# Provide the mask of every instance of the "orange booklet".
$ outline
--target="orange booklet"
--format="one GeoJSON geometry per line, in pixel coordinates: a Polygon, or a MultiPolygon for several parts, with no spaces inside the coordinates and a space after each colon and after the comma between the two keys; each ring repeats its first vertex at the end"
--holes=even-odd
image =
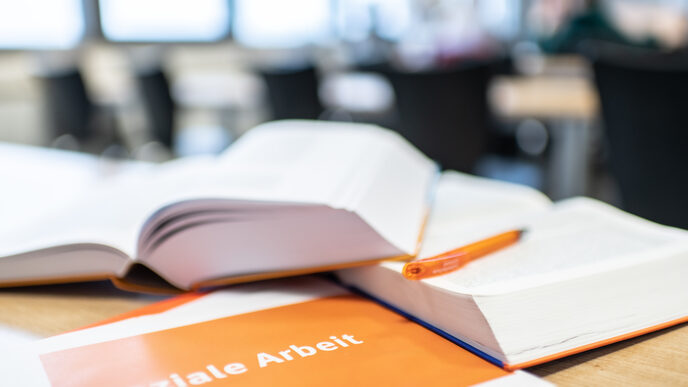
{"type": "Polygon", "coordinates": [[[476,356],[426,329],[387,309],[323,279],[303,277],[295,279],[249,284],[204,294],[186,295],[141,311],[140,315],[42,340],[27,348],[1,354],[0,366],[3,382],[13,384],[68,386],[161,386],[184,387],[196,385],[329,385],[470,385],[493,382],[535,385],[548,383],[523,372],[510,373],[476,356]]]}

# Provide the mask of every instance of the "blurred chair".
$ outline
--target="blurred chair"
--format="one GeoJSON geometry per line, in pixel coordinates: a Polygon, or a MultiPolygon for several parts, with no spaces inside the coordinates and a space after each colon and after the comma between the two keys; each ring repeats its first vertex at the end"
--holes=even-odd
{"type": "Polygon", "coordinates": [[[73,136],[83,150],[95,153],[99,153],[117,139],[116,119],[114,112],[106,107],[95,105],[89,95],[82,74],[78,68],[71,69],[43,74],[37,77],[42,89],[47,125],[49,131],[50,142],[63,135],[73,136]]]}
{"type": "Polygon", "coordinates": [[[169,80],[161,68],[155,66],[155,68],[137,72],[135,78],[140,92],[149,129],[149,135],[151,135],[153,140],[157,141],[164,145],[169,149],[172,147],[175,124],[175,112],[176,106],[171,94],[169,80]]]}
{"type": "Polygon", "coordinates": [[[487,88],[491,73],[491,67],[487,64],[467,64],[456,69],[415,72],[405,72],[388,69],[381,71],[389,80],[394,90],[399,121],[396,129],[405,137],[427,155],[440,163],[443,168],[460,170],[468,172],[472,171],[479,157],[487,151],[489,137],[488,126],[487,88]]]}
{"type": "Polygon", "coordinates": [[[63,72],[41,75],[39,78],[42,85],[44,99],[47,116],[47,123],[51,133],[51,137],[55,138],[67,134],[74,136],[78,140],[85,140],[92,135],[91,123],[96,109],[87,93],[81,72],[77,68],[63,72]]]}
{"type": "Polygon", "coordinates": [[[624,209],[643,217],[661,223],[688,229],[688,152],[688,55],[682,53],[666,54],[632,51],[620,48],[598,45],[592,49],[588,47],[587,52],[592,60],[596,84],[600,95],[602,114],[609,154],[609,162],[612,175],[617,181],[624,209]]]}
{"type": "Polygon", "coordinates": [[[297,68],[275,68],[258,70],[266,85],[268,101],[271,112],[271,118],[275,120],[282,119],[317,119],[324,111],[318,93],[319,84],[316,69],[312,66],[297,68]]]}

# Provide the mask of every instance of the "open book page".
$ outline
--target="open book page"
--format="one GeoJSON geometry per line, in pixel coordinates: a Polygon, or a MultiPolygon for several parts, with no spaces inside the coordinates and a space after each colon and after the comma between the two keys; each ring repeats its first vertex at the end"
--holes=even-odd
{"type": "Polygon", "coordinates": [[[130,165],[109,161],[90,155],[22,145],[0,143],[0,179],[2,186],[0,193],[0,212],[4,221],[0,224],[0,236],[4,231],[18,228],[25,224],[30,224],[68,205],[84,192],[89,190],[94,184],[101,180],[118,173],[130,165]]]}
{"type": "MultiPolygon", "coordinates": [[[[545,195],[534,189],[520,185],[492,180],[452,171],[443,172],[437,184],[433,205],[423,237],[419,258],[429,257],[493,235],[497,232],[509,230],[519,223],[524,216],[548,211],[552,203],[545,195]]],[[[380,266],[400,273],[404,262],[383,262],[380,266]]]]}
{"type": "MultiPolygon", "coordinates": [[[[0,180],[4,181],[0,195],[0,212],[4,221],[0,224],[0,257],[52,246],[64,244],[65,240],[58,235],[76,223],[71,220],[86,214],[80,210],[65,212],[70,208],[79,208],[81,201],[86,197],[99,185],[121,175],[148,168],[151,164],[136,162],[118,162],[84,154],[17,145],[0,144],[0,180]]],[[[79,243],[89,241],[76,238],[74,242],[79,243]]],[[[91,208],[90,216],[95,216],[91,208]]]]}
{"type": "MultiPolygon", "coordinates": [[[[528,231],[518,243],[470,263],[456,272],[427,280],[429,284],[471,294],[493,294],[513,291],[614,269],[651,259],[660,259],[682,249],[688,252],[688,232],[656,224],[631,215],[595,200],[584,198],[574,198],[557,203],[549,210],[510,220],[511,228],[526,227],[528,231]]],[[[498,232],[505,228],[501,223],[494,231],[498,232]]]]}
{"type": "MultiPolygon", "coordinates": [[[[13,242],[0,245],[0,257],[55,246],[80,243],[94,243],[112,246],[135,257],[138,233],[145,221],[161,207],[183,200],[203,198],[249,198],[253,200],[279,200],[298,199],[297,190],[315,196],[312,191],[302,189],[292,177],[298,174],[301,181],[307,180],[306,174],[294,172],[309,164],[298,163],[299,159],[311,153],[318,144],[286,131],[272,143],[274,137],[269,134],[256,141],[238,141],[237,151],[248,148],[245,162],[234,162],[242,157],[232,157],[234,147],[227,151],[225,158],[202,157],[179,160],[145,168],[137,168],[102,179],[99,173],[101,166],[98,158],[67,152],[43,151],[13,155],[9,153],[6,165],[18,165],[18,167],[3,169],[2,175],[12,174],[14,184],[2,194],[10,221],[2,228],[4,239],[13,242]],[[256,162],[262,155],[273,155],[272,162],[256,162]]],[[[302,194],[302,201],[309,199],[302,194]]],[[[308,184],[316,185],[317,181],[308,184]]]]}
{"type": "MultiPolygon", "coordinates": [[[[456,272],[424,280],[429,284],[466,294],[503,292],[563,279],[597,270],[603,270],[631,263],[638,259],[648,259],[685,247],[688,233],[682,230],[661,226],[634,216],[592,199],[580,198],[566,200],[552,205],[544,196],[531,189],[446,171],[440,182],[419,258],[431,256],[516,228],[525,228],[529,231],[518,243],[470,263],[456,272]]],[[[380,266],[400,273],[404,263],[386,262],[380,266]]]]}
{"type": "Polygon", "coordinates": [[[3,231],[10,230],[32,222],[56,208],[60,208],[72,200],[74,195],[81,192],[91,185],[98,175],[97,161],[95,157],[68,152],[63,152],[19,145],[0,144],[0,179],[3,183],[0,192],[0,212],[4,220],[0,224],[0,235],[3,235],[3,231]]]}
{"type": "Polygon", "coordinates": [[[492,235],[497,230],[508,230],[513,225],[513,219],[519,219],[525,215],[547,210],[552,203],[545,195],[534,189],[525,186],[477,177],[453,171],[443,172],[439,184],[419,256],[421,258],[435,255],[492,235]]]}
{"type": "Polygon", "coordinates": [[[4,246],[0,253],[18,253],[62,245],[85,243],[101,244],[113,247],[132,257],[136,255],[138,234],[145,221],[160,207],[180,200],[204,197],[219,197],[225,192],[218,187],[228,182],[222,181],[223,175],[212,157],[199,157],[178,160],[159,165],[143,164],[135,168],[130,168],[109,177],[92,181],[85,189],[73,195],[72,199],[60,207],[42,216],[40,220],[10,230],[6,234],[13,242],[4,246]]]}
{"type": "Polygon", "coordinates": [[[158,182],[156,192],[157,207],[188,199],[228,199],[291,204],[323,205],[354,212],[393,245],[409,254],[414,252],[428,206],[427,199],[435,172],[434,164],[397,134],[372,125],[293,120],[263,124],[251,130],[219,158],[202,165],[169,168],[171,180],[166,183],[158,182]],[[184,187],[175,187],[180,181],[184,181],[184,187]]]}
{"type": "Polygon", "coordinates": [[[331,123],[300,121],[281,121],[261,125],[249,131],[221,157],[220,162],[225,170],[233,172],[232,176],[243,177],[254,183],[251,190],[256,192],[247,192],[249,197],[260,196],[274,200],[327,204],[340,191],[345,180],[354,178],[361,159],[365,159],[365,149],[366,139],[356,134],[364,134],[359,126],[354,125],[352,131],[350,125],[339,123],[331,123]]]}
{"type": "MultiPolygon", "coordinates": [[[[184,200],[227,199],[307,204],[322,204],[347,207],[352,201],[342,199],[348,185],[364,190],[365,174],[358,171],[371,171],[375,173],[384,166],[374,162],[389,141],[388,133],[369,125],[296,121],[284,121],[262,125],[251,130],[220,157],[201,157],[173,161],[161,165],[135,169],[103,181],[99,181],[59,211],[41,217],[41,221],[15,228],[6,235],[14,242],[0,251],[0,255],[8,255],[60,245],[79,243],[94,243],[110,245],[135,258],[138,235],[145,222],[161,208],[184,200]]],[[[360,192],[354,192],[353,198],[360,196],[360,192]]]]}
{"type": "Polygon", "coordinates": [[[420,229],[427,211],[429,188],[434,177],[434,164],[397,134],[371,125],[323,122],[293,121],[284,121],[261,125],[254,131],[247,134],[249,140],[236,145],[222,160],[229,167],[266,172],[281,169],[279,185],[272,189],[273,200],[319,203],[354,211],[393,244],[410,253],[414,252],[420,229]]]}
{"type": "Polygon", "coordinates": [[[376,146],[369,146],[370,150],[363,159],[364,163],[356,173],[357,179],[353,179],[345,190],[344,186],[333,207],[342,207],[355,212],[383,237],[409,255],[416,255],[421,231],[426,222],[439,173],[437,166],[418,150],[410,146],[400,135],[387,131],[377,133],[376,146]]]}
{"type": "MultiPolygon", "coordinates": [[[[265,195],[269,194],[273,200],[326,204],[336,208],[353,209],[364,190],[369,187],[374,176],[384,169],[389,169],[389,152],[405,152],[414,154],[417,163],[427,166],[430,162],[396,134],[373,125],[315,121],[289,120],[263,124],[251,130],[226,152],[219,161],[227,171],[245,172],[255,180],[259,178],[263,183],[270,182],[270,186],[265,187],[265,195]]],[[[249,192],[251,197],[259,193],[249,192]]]]}
{"type": "MultiPolygon", "coordinates": [[[[210,187],[208,182],[225,181],[218,189],[199,192],[198,198],[229,197],[237,201],[216,202],[214,214],[211,200],[189,202],[192,206],[180,220],[185,204],[176,204],[157,213],[143,230],[139,254],[140,259],[177,286],[187,287],[209,279],[259,273],[267,267],[274,271],[297,270],[414,254],[427,210],[429,191],[436,173],[434,164],[416,151],[397,134],[366,125],[289,121],[262,125],[250,132],[217,162],[225,173],[218,178],[204,179],[194,186],[210,187]],[[268,189],[257,187],[254,192],[241,191],[241,185],[230,183],[234,172],[251,171],[273,177],[264,179],[274,185],[268,189]],[[204,264],[187,267],[184,262],[197,255],[204,256],[204,264]],[[274,235],[269,244],[264,243],[266,234],[274,235]],[[229,256],[234,257],[231,267],[226,263],[229,256]],[[280,145],[290,150],[281,155],[280,145]],[[216,192],[219,196],[208,196],[206,192],[216,192]],[[195,225],[184,229],[186,223],[195,225]]],[[[198,180],[198,174],[189,178],[198,180]]]]}

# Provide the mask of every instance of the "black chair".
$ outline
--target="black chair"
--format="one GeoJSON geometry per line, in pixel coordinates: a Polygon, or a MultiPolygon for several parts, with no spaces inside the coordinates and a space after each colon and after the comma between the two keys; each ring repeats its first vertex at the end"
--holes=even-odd
{"type": "Polygon", "coordinates": [[[395,129],[427,155],[440,163],[443,168],[454,169],[469,172],[473,169],[478,158],[486,152],[489,138],[488,123],[487,88],[491,73],[491,67],[487,64],[467,64],[454,69],[417,72],[406,72],[389,69],[381,71],[389,80],[395,92],[398,121],[395,129]]]}
{"type": "Polygon", "coordinates": [[[271,112],[271,118],[275,120],[282,119],[317,119],[323,113],[324,109],[319,98],[318,91],[319,84],[316,69],[311,66],[296,68],[265,68],[258,71],[266,85],[268,101],[271,112]]]}
{"type": "Polygon", "coordinates": [[[74,136],[78,141],[84,141],[90,138],[93,133],[92,123],[95,112],[95,107],[87,92],[81,72],[77,69],[73,69],[62,72],[49,74],[38,77],[42,87],[47,122],[52,138],[67,134],[74,136]]]}
{"type": "Polygon", "coordinates": [[[136,73],[135,78],[141,95],[150,134],[154,140],[158,141],[169,148],[172,148],[175,123],[175,112],[176,106],[171,94],[169,81],[162,69],[158,68],[154,68],[146,71],[136,73]]]}
{"type": "Polygon", "coordinates": [[[588,52],[591,56],[595,78],[601,101],[602,115],[608,149],[610,171],[617,181],[624,209],[645,218],[661,223],[688,229],[688,56],[682,53],[666,54],[632,51],[604,46],[588,52]]]}
{"type": "Polygon", "coordinates": [[[79,149],[93,153],[99,153],[111,145],[120,143],[116,115],[113,109],[106,106],[100,106],[95,104],[88,93],[81,71],[77,67],[67,70],[43,74],[37,77],[38,81],[41,86],[45,112],[45,119],[51,142],[62,135],[71,135],[78,143],[79,149]]]}

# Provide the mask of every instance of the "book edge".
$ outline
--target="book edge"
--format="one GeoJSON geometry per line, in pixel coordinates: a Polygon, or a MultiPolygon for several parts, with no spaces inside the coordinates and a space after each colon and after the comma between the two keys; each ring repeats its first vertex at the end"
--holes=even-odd
{"type": "Polygon", "coordinates": [[[114,282],[117,277],[113,277],[112,273],[101,273],[99,274],[80,275],[70,276],[50,276],[41,278],[1,282],[0,284],[0,288],[22,287],[29,286],[51,285],[75,283],[109,280],[114,282]]]}
{"type": "Polygon", "coordinates": [[[401,255],[385,258],[378,258],[370,260],[358,261],[321,266],[286,270],[242,275],[238,276],[226,277],[206,280],[195,283],[190,290],[198,290],[247,282],[259,281],[278,278],[296,276],[330,271],[342,269],[377,264],[386,261],[400,261],[412,259],[412,255],[401,255]]]}
{"type": "Polygon", "coordinates": [[[688,316],[682,317],[641,329],[598,341],[560,352],[524,362],[513,364],[506,363],[494,357],[422,319],[416,317],[364,291],[357,287],[348,285],[342,283],[342,285],[354,292],[368,298],[414,322],[428,329],[476,355],[508,371],[514,371],[538,365],[611,344],[633,338],[683,323],[688,322],[688,316]]]}
{"type": "Polygon", "coordinates": [[[688,322],[688,316],[684,316],[676,319],[671,320],[634,331],[626,333],[574,348],[528,361],[514,364],[506,364],[504,368],[511,371],[534,366],[590,350],[637,337],[646,334],[662,330],[666,328],[686,322],[688,322]]]}

